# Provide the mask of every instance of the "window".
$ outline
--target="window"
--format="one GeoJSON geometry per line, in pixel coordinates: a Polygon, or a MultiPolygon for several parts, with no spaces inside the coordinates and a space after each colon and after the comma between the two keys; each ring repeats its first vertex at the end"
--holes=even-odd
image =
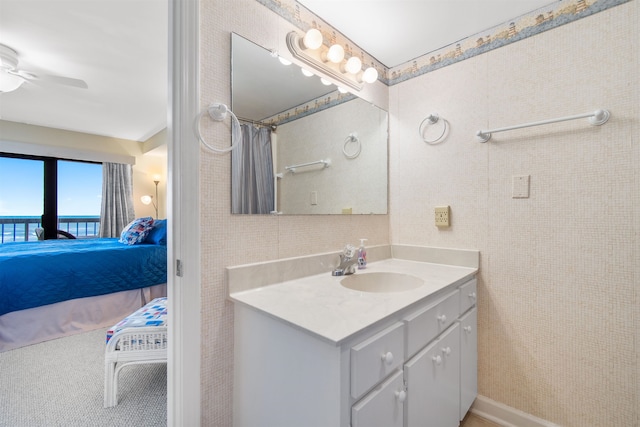
{"type": "Polygon", "coordinates": [[[35,229],[41,226],[45,228],[46,238],[55,238],[57,228],[80,237],[97,237],[99,232],[102,185],[102,165],[98,163],[84,162],[53,158],[6,154],[0,153],[0,226],[2,233],[2,243],[9,241],[22,241],[36,239],[35,229]]]}

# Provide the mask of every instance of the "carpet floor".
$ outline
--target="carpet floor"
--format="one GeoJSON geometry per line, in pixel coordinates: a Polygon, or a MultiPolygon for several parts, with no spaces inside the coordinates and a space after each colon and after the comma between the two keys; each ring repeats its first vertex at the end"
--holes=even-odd
{"type": "Polygon", "coordinates": [[[157,426],[166,425],[167,374],[165,364],[134,365],[123,368],[120,373],[118,385],[118,406],[103,409],[104,377],[104,344],[106,328],[97,330],[0,353],[0,426],[15,427],[78,427],[95,426],[124,427],[152,425],[157,426]]]}

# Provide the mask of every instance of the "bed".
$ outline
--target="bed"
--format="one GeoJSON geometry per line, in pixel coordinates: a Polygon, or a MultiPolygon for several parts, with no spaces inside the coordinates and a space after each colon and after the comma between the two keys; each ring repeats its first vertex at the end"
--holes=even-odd
{"type": "Polygon", "coordinates": [[[7,243],[0,245],[0,352],[30,344],[97,328],[110,326],[155,298],[166,296],[167,264],[166,236],[164,240],[142,241],[138,244],[123,244],[116,238],[61,240],[7,243]]]}

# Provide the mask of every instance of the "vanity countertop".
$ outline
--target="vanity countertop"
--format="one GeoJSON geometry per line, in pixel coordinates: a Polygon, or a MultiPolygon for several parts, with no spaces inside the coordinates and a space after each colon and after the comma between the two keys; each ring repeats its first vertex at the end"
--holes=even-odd
{"type": "Polygon", "coordinates": [[[342,286],[340,282],[347,276],[332,276],[329,270],[323,273],[230,293],[229,297],[234,302],[246,305],[338,345],[360,331],[426,298],[463,283],[473,277],[478,270],[476,266],[461,266],[394,258],[389,258],[374,262],[370,262],[365,270],[359,270],[354,274],[361,275],[376,272],[404,273],[421,278],[426,283],[418,288],[401,292],[389,292],[381,293],[356,291],[342,286]]]}

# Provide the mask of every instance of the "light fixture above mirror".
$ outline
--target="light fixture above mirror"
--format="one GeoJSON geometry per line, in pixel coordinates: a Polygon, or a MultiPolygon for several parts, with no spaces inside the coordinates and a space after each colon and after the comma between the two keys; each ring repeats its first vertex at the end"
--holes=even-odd
{"type": "Polygon", "coordinates": [[[308,66],[332,78],[341,84],[358,91],[362,90],[364,83],[374,83],[378,77],[378,71],[373,67],[368,67],[362,71],[362,61],[354,55],[345,60],[345,50],[340,44],[334,44],[327,48],[323,43],[322,35],[318,29],[311,29],[302,37],[295,31],[288,32],[286,40],[287,46],[293,57],[308,66]]]}

